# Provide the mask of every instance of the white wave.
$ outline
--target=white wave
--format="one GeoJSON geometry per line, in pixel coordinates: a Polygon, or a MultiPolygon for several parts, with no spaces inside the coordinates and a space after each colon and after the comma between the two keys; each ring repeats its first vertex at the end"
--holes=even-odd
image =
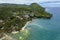
{"type": "Polygon", "coordinates": [[[38,25],[38,24],[33,23],[28,25],[32,25],[42,28],[44,27],[42,25],[38,25]]]}

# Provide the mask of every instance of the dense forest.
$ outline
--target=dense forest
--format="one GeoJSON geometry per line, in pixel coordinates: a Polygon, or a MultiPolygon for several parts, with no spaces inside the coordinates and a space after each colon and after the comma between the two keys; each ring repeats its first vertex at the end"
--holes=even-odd
{"type": "Polygon", "coordinates": [[[4,3],[6,4],[0,4],[0,33],[5,32],[5,33],[10,32],[14,31],[13,30],[17,31],[21,30],[21,29],[26,23],[26,22],[31,20],[35,18],[41,18],[50,19],[52,16],[53,15],[49,13],[44,10],[46,9],[36,3],[33,3],[29,5],[21,4],[8,4],[4,3]]]}

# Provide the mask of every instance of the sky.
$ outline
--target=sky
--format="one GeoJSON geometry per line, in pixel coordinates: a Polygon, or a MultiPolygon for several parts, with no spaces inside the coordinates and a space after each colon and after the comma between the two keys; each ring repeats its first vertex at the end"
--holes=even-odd
{"type": "Polygon", "coordinates": [[[22,4],[29,4],[34,2],[37,3],[43,2],[52,1],[60,1],[60,0],[0,0],[0,3],[11,3],[22,4]]]}
{"type": "Polygon", "coordinates": [[[60,0],[0,0],[0,3],[9,3],[20,4],[26,4],[37,3],[39,4],[42,3],[42,6],[49,6],[49,7],[52,6],[59,6],[60,2],[60,0]],[[50,4],[50,2],[51,2],[51,3],[50,4]],[[47,2],[47,5],[46,4],[47,2]]]}

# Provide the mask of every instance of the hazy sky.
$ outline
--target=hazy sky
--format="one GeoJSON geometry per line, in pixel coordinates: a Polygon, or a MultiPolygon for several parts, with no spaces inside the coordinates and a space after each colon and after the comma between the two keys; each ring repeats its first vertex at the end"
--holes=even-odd
{"type": "Polygon", "coordinates": [[[34,2],[35,3],[39,3],[40,4],[45,7],[60,7],[60,0],[0,0],[0,3],[9,3],[20,4],[30,4],[34,2]],[[49,1],[52,3],[48,3],[49,1]],[[46,1],[47,3],[47,4],[45,3],[46,1]],[[42,3],[43,4],[41,4],[41,3],[42,3]],[[48,1],[48,2],[47,2],[47,1],[48,1]]]}
{"type": "Polygon", "coordinates": [[[0,3],[12,3],[23,4],[28,4],[34,2],[40,3],[41,2],[52,1],[60,1],[60,0],[0,0],[0,3]]]}

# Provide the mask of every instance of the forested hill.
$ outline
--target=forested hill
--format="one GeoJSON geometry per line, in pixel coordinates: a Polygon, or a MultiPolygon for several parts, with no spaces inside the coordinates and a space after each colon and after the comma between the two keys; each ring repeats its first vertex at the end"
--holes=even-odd
{"type": "Polygon", "coordinates": [[[5,3],[0,3],[0,6],[28,6],[25,4],[17,4],[5,3]]]}
{"type": "Polygon", "coordinates": [[[2,3],[4,4],[0,4],[0,33],[3,32],[11,32],[15,30],[16,31],[22,30],[21,29],[25,24],[26,22],[31,20],[35,18],[43,18],[50,19],[52,17],[52,13],[51,15],[50,13],[45,11],[45,8],[41,7],[39,4],[35,3],[29,4],[31,5],[19,4],[12,4],[2,3]]]}

